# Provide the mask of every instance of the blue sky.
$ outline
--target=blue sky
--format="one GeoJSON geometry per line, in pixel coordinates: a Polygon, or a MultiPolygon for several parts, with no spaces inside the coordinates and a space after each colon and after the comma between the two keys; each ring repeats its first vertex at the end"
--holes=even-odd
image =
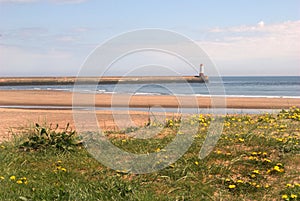
{"type": "Polygon", "coordinates": [[[208,54],[217,66],[221,75],[299,75],[300,59],[300,38],[299,34],[300,20],[300,0],[294,0],[281,1],[277,0],[229,0],[225,1],[215,0],[204,1],[154,0],[149,1],[143,0],[109,1],[81,0],[0,0],[0,76],[27,76],[50,75],[76,75],[85,59],[95,47],[115,35],[135,29],[152,28],[159,28],[171,30],[185,35],[196,41],[208,54]]]}

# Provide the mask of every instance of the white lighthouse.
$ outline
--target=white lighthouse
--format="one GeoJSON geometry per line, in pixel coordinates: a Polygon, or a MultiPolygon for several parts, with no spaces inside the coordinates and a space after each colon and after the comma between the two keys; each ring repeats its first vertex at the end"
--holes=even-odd
{"type": "Polygon", "coordinates": [[[204,77],[204,65],[202,64],[200,64],[200,68],[199,77],[204,77]]]}

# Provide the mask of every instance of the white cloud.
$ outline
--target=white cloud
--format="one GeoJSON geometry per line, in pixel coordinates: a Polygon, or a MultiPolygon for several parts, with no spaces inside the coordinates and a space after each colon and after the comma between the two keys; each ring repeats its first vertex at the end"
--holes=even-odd
{"type": "Polygon", "coordinates": [[[203,43],[207,48],[212,49],[216,52],[219,52],[219,56],[223,55],[227,58],[236,57],[237,55],[241,58],[254,58],[261,57],[268,58],[276,56],[285,57],[295,57],[299,55],[300,51],[300,21],[291,22],[290,21],[279,24],[268,25],[264,25],[264,27],[243,26],[230,28],[221,30],[221,28],[218,33],[223,33],[220,35],[216,34],[215,37],[220,37],[219,42],[211,41],[207,41],[203,43]],[[229,53],[235,53],[230,55],[229,53]]]}
{"type": "MultiPolygon", "coordinates": [[[[207,37],[202,40],[199,44],[205,50],[220,69],[222,75],[266,75],[270,74],[283,75],[299,75],[300,57],[300,21],[291,21],[275,24],[268,24],[262,21],[254,25],[248,25],[224,28],[216,28],[209,30],[207,37]]],[[[79,66],[84,60],[86,55],[97,46],[91,38],[86,36],[86,31],[94,33],[97,31],[86,28],[74,28],[66,32],[52,33],[49,30],[37,27],[1,31],[1,42],[7,44],[17,44],[22,46],[16,46],[0,45],[0,76],[10,74],[14,75],[59,74],[63,75],[68,74],[76,74],[79,66]]]]}
{"type": "Polygon", "coordinates": [[[262,26],[263,28],[265,24],[264,21],[260,21],[260,23],[259,21],[257,25],[262,28],[262,26]]]}
{"type": "Polygon", "coordinates": [[[54,49],[45,50],[41,50],[25,48],[20,47],[16,46],[2,45],[0,43],[0,53],[1,57],[0,62],[0,75],[3,76],[7,75],[10,76],[40,75],[65,75],[76,74],[77,71],[82,62],[80,58],[74,56],[72,52],[68,52],[54,49]]]}
{"type": "Polygon", "coordinates": [[[58,36],[56,40],[62,42],[75,42],[79,40],[75,37],[73,36],[59,36],[59,38],[58,36]]]}
{"type": "Polygon", "coordinates": [[[208,53],[217,64],[224,67],[224,69],[233,67],[238,68],[246,68],[255,74],[254,69],[255,69],[260,73],[267,73],[262,71],[263,68],[286,68],[280,72],[287,72],[290,74],[299,74],[299,70],[300,58],[299,59],[300,51],[300,21],[291,21],[275,24],[266,24],[262,21],[255,26],[243,26],[224,28],[217,28],[211,29],[206,41],[199,43],[208,53]]]}

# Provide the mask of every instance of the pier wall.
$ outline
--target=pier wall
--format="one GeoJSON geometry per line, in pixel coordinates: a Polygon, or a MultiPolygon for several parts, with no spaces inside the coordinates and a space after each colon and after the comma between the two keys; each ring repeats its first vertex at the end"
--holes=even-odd
{"type": "Polygon", "coordinates": [[[182,83],[186,82],[191,83],[201,83],[208,82],[208,77],[206,76],[158,76],[124,77],[112,76],[110,77],[53,77],[14,77],[0,78],[0,86],[10,86],[33,85],[72,85],[76,83],[85,84],[115,84],[120,83],[124,84],[147,83],[182,83]]]}

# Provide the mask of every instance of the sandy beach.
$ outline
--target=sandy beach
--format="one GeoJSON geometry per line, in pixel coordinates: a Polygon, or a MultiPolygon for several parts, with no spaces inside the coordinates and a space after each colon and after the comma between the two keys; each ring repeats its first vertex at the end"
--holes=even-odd
{"type": "MultiPolygon", "coordinates": [[[[211,98],[207,96],[199,96],[195,97],[183,96],[157,95],[131,95],[133,96],[118,94],[96,94],[95,99],[95,106],[98,107],[121,107],[145,107],[145,108],[157,106],[168,108],[187,107],[195,107],[196,100],[199,108],[208,108],[212,107],[212,101],[221,102],[220,104],[215,104],[214,107],[224,107],[223,98],[211,98]]],[[[59,106],[72,107],[72,92],[57,91],[27,90],[2,90],[0,93],[0,106],[59,106]]],[[[226,97],[226,107],[229,108],[254,109],[277,109],[288,108],[292,106],[296,106],[300,107],[300,98],[277,98],[251,97],[226,97]]],[[[83,94],[79,96],[83,101],[81,105],[84,106],[86,101],[91,98],[91,94],[83,94]]]]}
{"type": "MultiPolygon", "coordinates": [[[[22,128],[27,128],[37,123],[41,124],[41,125],[45,124],[49,125],[50,123],[55,126],[57,123],[63,129],[69,122],[70,128],[75,129],[72,110],[47,110],[16,109],[12,109],[0,108],[0,142],[5,141],[11,139],[12,135],[20,133],[22,128]]],[[[131,111],[129,114],[132,122],[128,122],[128,116],[127,112],[123,111],[117,111],[118,117],[120,118],[124,118],[123,125],[118,125],[122,127],[139,126],[143,126],[148,120],[148,113],[141,111],[131,111]]],[[[106,130],[119,130],[116,124],[113,119],[113,113],[110,111],[98,111],[96,112],[98,123],[101,129],[106,130]]]]}
{"type": "MultiPolygon", "coordinates": [[[[58,124],[63,128],[68,122],[75,130],[72,109],[28,109],[2,108],[0,111],[0,141],[7,140],[10,138],[12,133],[16,133],[23,127],[27,127],[36,122],[42,123],[45,122],[54,124],[58,124]]],[[[159,106],[165,108],[190,107],[196,106],[189,101],[191,100],[196,100],[200,108],[209,108],[212,106],[210,97],[197,97],[192,98],[184,96],[183,97],[169,96],[154,96],[137,95],[131,96],[125,95],[97,94],[95,98],[95,106],[100,107],[111,107],[113,101],[113,107],[123,107],[142,108],[155,107],[159,106]]],[[[35,106],[72,107],[72,92],[54,91],[38,91],[40,90],[24,91],[2,90],[0,93],[0,106],[4,107],[25,106],[35,106]]],[[[296,106],[300,107],[300,99],[296,98],[257,98],[235,97],[226,97],[227,108],[250,109],[279,109],[288,108],[292,106],[296,106]]],[[[131,123],[127,121],[126,111],[119,111],[118,114],[124,113],[124,127],[128,126],[141,126],[148,122],[149,113],[141,111],[130,111],[131,123]]],[[[111,111],[101,111],[97,111],[97,120],[102,129],[108,129],[117,130],[111,111]]],[[[80,97],[84,99],[91,96],[86,94],[80,97]]],[[[221,108],[222,104],[217,104],[216,106],[221,108]]],[[[217,99],[213,101],[219,101],[223,99],[217,99]]]]}

